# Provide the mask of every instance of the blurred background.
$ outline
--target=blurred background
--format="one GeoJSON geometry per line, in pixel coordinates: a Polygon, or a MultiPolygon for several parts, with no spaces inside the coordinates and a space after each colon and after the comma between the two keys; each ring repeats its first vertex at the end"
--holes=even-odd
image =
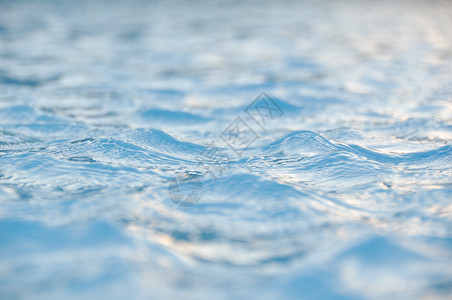
{"type": "Polygon", "coordinates": [[[266,1],[52,1],[0,1],[0,299],[255,299],[450,299],[452,292],[452,145],[452,1],[266,1]],[[177,207],[168,196],[168,183],[179,173],[202,174],[203,196],[194,207],[177,207]],[[237,117],[241,117],[259,137],[239,156],[219,136],[237,117]],[[247,118],[245,110],[264,91],[284,113],[262,129],[247,118]],[[215,180],[198,167],[207,144],[227,153],[232,159],[215,180]]]}

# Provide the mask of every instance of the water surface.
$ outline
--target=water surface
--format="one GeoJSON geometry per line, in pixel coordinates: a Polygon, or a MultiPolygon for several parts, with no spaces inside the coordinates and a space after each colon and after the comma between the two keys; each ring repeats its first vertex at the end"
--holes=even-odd
{"type": "Polygon", "coordinates": [[[418,1],[302,1],[230,1],[219,2],[183,1],[45,1],[0,1],[0,298],[5,299],[356,299],[448,299],[452,294],[452,81],[451,4],[447,1],[424,2],[418,1]],[[180,174],[196,175],[202,183],[202,193],[195,206],[177,206],[167,193],[173,179],[180,174]],[[278,109],[272,117],[267,113],[264,125],[247,114],[247,108],[264,91],[278,109]],[[240,147],[227,138],[235,123],[250,129],[240,147]],[[223,158],[208,156],[213,151],[223,158]]]}

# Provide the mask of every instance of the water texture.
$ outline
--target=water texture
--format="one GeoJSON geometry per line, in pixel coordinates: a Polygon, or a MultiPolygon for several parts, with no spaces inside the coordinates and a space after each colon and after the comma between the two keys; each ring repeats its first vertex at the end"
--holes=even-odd
{"type": "Polygon", "coordinates": [[[444,299],[452,297],[452,6],[450,1],[190,1],[0,1],[0,299],[444,299]],[[194,205],[179,205],[172,199],[177,176],[199,180],[202,185],[194,205]],[[264,110],[259,99],[267,94],[270,109],[264,110]],[[261,105],[262,116],[253,111],[255,103],[261,105]]]}

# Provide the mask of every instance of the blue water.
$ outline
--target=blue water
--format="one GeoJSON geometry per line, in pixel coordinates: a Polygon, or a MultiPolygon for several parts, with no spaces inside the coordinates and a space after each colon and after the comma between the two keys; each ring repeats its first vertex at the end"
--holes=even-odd
{"type": "Polygon", "coordinates": [[[392,1],[236,1],[212,2],[192,1],[0,1],[0,299],[450,299],[452,292],[452,25],[450,2],[392,1]]]}

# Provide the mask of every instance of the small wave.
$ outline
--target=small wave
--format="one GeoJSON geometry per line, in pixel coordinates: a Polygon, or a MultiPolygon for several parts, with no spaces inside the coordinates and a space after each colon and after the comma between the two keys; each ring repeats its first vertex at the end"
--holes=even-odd
{"type": "Polygon", "coordinates": [[[278,154],[307,156],[324,155],[332,153],[343,153],[363,158],[380,163],[385,163],[394,165],[419,166],[425,166],[450,167],[452,159],[452,145],[447,145],[434,150],[416,152],[401,154],[387,153],[380,151],[357,145],[340,143],[329,139],[317,133],[310,131],[296,131],[288,134],[282,138],[262,148],[264,155],[271,155],[278,154]]]}

